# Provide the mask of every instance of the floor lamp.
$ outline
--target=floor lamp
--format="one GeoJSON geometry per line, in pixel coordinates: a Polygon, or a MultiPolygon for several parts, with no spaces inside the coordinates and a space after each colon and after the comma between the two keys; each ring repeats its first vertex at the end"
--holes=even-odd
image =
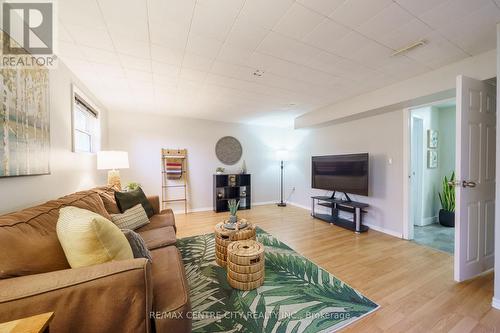
{"type": "Polygon", "coordinates": [[[283,196],[284,188],[284,183],[283,179],[284,173],[284,162],[288,160],[288,158],[289,154],[287,150],[280,150],[276,152],[276,157],[279,162],[280,160],[280,167],[281,171],[280,176],[281,176],[280,181],[280,202],[276,205],[279,207],[286,207],[286,202],[285,204],[283,196]]]}

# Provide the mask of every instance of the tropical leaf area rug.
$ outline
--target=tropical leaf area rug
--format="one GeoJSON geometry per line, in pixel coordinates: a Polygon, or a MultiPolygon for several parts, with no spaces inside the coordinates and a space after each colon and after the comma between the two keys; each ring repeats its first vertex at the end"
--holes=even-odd
{"type": "Polygon", "coordinates": [[[251,291],[239,291],[229,286],[226,277],[226,270],[215,263],[215,240],[212,234],[183,238],[177,242],[182,255],[189,285],[192,308],[193,332],[249,332],[254,333],[267,332],[292,332],[333,332],[357,320],[378,308],[378,305],[293,250],[289,247],[261,229],[257,228],[257,240],[265,245],[265,280],[263,286],[251,291]]]}

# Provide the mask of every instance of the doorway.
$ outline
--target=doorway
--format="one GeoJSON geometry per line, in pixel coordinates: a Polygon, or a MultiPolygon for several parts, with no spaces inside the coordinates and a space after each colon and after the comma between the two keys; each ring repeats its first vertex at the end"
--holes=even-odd
{"type": "MultiPolygon", "coordinates": [[[[448,183],[455,173],[456,119],[456,105],[454,99],[414,108],[410,110],[410,172],[410,215],[409,238],[419,244],[452,254],[454,253],[454,245],[455,231],[453,222],[446,221],[442,212],[443,209],[450,210],[449,206],[454,206],[454,196],[450,196],[450,189],[448,183]]],[[[448,213],[454,214],[454,209],[448,213]]]]}

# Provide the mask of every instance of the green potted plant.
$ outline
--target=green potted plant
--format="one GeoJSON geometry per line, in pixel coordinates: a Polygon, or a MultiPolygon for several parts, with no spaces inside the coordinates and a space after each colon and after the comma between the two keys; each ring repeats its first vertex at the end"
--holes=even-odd
{"type": "Polygon", "coordinates": [[[232,200],[228,200],[228,207],[230,212],[229,223],[234,224],[237,222],[237,213],[239,206],[240,202],[239,200],[231,199],[232,200]]]}
{"type": "Polygon", "coordinates": [[[135,182],[129,182],[126,187],[125,189],[128,191],[132,191],[137,189],[141,187],[141,185],[139,183],[135,182]]]}
{"type": "Polygon", "coordinates": [[[455,172],[453,172],[449,180],[445,175],[442,185],[442,191],[439,195],[440,202],[442,208],[439,213],[439,223],[444,226],[449,227],[455,227],[455,187],[449,184],[455,182],[455,172]]]}

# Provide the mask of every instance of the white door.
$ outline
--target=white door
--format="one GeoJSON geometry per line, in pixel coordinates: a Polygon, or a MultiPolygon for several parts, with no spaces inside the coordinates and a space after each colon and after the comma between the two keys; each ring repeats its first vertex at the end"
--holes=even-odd
{"type": "Polygon", "coordinates": [[[456,281],[464,281],[493,268],[494,260],[494,221],[495,199],[496,117],[496,88],[480,81],[460,76],[457,79],[457,145],[456,166],[457,170],[455,241],[455,270],[454,277],[456,281]]]}
{"type": "Polygon", "coordinates": [[[411,195],[411,221],[412,225],[409,229],[410,233],[409,238],[413,240],[413,225],[422,225],[422,216],[423,200],[422,196],[423,176],[423,167],[424,163],[423,156],[423,136],[424,130],[423,119],[412,116],[411,119],[411,195]]]}

